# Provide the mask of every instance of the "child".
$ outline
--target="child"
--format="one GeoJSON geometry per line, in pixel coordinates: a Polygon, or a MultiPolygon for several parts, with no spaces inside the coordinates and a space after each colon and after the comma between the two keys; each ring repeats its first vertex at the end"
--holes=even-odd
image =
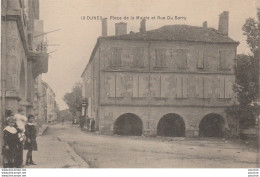
{"type": "Polygon", "coordinates": [[[17,167],[16,164],[17,159],[16,159],[18,151],[18,144],[19,140],[18,133],[17,129],[14,127],[15,123],[15,119],[13,117],[9,117],[7,120],[7,125],[4,130],[4,145],[3,150],[4,158],[6,161],[6,163],[4,163],[4,168],[12,168],[17,167]]]}
{"type": "Polygon", "coordinates": [[[29,115],[28,118],[28,122],[25,127],[25,131],[26,139],[24,149],[27,150],[28,150],[26,161],[26,165],[35,165],[37,164],[33,162],[32,157],[32,151],[37,151],[37,145],[36,138],[37,132],[36,125],[34,123],[34,118],[36,118],[32,115],[29,115]]]}

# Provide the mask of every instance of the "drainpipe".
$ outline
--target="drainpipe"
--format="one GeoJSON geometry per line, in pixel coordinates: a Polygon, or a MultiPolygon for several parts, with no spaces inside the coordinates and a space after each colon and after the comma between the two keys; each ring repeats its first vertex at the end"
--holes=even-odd
{"type": "MultiPolygon", "coordinates": [[[[147,98],[151,99],[151,91],[150,87],[151,73],[151,52],[150,48],[151,46],[151,42],[149,42],[148,45],[148,73],[149,77],[148,81],[149,97],[147,98]]],[[[148,124],[149,134],[150,132],[150,118],[151,114],[150,113],[151,111],[150,100],[148,100],[148,124]]]]}

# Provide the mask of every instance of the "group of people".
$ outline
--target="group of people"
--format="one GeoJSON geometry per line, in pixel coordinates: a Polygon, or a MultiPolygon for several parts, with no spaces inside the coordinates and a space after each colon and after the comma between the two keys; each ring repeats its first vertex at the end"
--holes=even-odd
{"type": "Polygon", "coordinates": [[[34,115],[29,115],[27,118],[23,109],[19,108],[17,114],[12,114],[14,113],[10,110],[6,111],[6,121],[5,123],[6,125],[3,131],[3,135],[4,143],[2,148],[2,152],[4,160],[4,165],[3,163],[4,168],[19,168],[23,167],[23,149],[28,150],[26,158],[26,165],[36,165],[32,158],[32,151],[36,151],[37,149],[37,141],[36,143],[37,130],[35,122],[35,118],[34,115]]]}
{"type": "Polygon", "coordinates": [[[80,124],[81,130],[84,130],[84,126],[86,123],[87,130],[91,130],[89,131],[93,132],[95,131],[95,122],[94,118],[90,118],[87,116],[88,117],[82,116],[80,116],[80,124]]]}

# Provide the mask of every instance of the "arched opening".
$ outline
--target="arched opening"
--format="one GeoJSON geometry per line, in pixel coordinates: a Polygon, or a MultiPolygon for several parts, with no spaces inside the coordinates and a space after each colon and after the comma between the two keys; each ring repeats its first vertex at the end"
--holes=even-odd
{"type": "Polygon", "coordinates": [[[117,119],[114,124],[114,131],[113,129],[114,134],[121,135],[137,136],[141,136],[142,134],[142,122],[140,118],[136,115],[131,113],[127,113],[122,115],[118,118],[117,119]]]}
{"type": "Polygon", "coordinates": [[[21,64],[20,77],[20,83],[19,87],[20,85],[20,91],[19,89],[20,93],[20,98],[23,100],[25,100],[26,94],[26,85],[25,74],[25,70],[24,63],[23,60],[21,64]]]}
{"type": "Polygon", "coordinates": [[[176,114],[171,113],[163,116],[160,120],[157,126],[157,134],[158,136],[175,137],[184,137],[185,135],[185,124],[181,116],[180,116],[176,114]]]}
{"type": "Polygon", "coordinates": [[[213,113],[205,116],[201,121],[199,125],[199,136],[202,137],[223,137],[224,135],[224,124],[225,124],[224,120],[222,116],[218,114],[213,113]]]}

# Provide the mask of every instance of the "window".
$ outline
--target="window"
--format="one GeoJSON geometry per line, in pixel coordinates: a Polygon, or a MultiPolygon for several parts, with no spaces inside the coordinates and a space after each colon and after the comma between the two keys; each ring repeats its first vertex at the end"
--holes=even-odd
{"type": "Polygon", "coordinates": [[[200,77],[199,79],[198,77],[197,87],[197,91],[199,98],[210,98],[211,88],[211,84],[209,78],[204,77],[200,77]]]}
{"type": "Polygon", "coordinates": [[[135,67],[144,67],[144,63],[143,52],[143,48],[142,48],[137,47],[133,49],[133,61],[132,66],[135,67]]]}
{"type": "Polygon", "coordinates": [[[119,76],[117,76],[113,75],[115,76],[110,76],[108,80],[108,89],[109,87],[108,93],[108,97],[122,97],[123,91],[124,93],[124,88],[122,82],[122,78],[119,76]]]}
{"type": "Polygon", "coordinates": [[[185,49],[178,49],[177,52],[177,68],[180,69],[187,69],[188,65],[187,60],[187,50],[185,49]]]}
{"type": "Polygon", "coordinates": [[[167,67],[166,60],[166,50],[164,49],[155,49],[156,60],[155,63],[155,67],[167,67]]]}
{"type": "Polygon", "coordinates": [[[200,69],[206,69],[208,66],[208,54],[204,51],[199,50],[196,57],[197,57],[197,68],[200,69]]]}
{"type": "Polygon", "coordinates": [[[230,53],[231,55],[230,51],[226,50],[220,50],[219,53],[219,69],[222,70],[229,70],[230,68],[230,62],[229,64],[228,60],[230,57],[230,53]]]}
{"type": "Polygon", "coordinates": [[[121,62],[122,48],[116,47],[112,47],[111,50],[112,54],[111,55],[110,65],[113,66],[121,66],[121,62]]]}
{"type": "Polygon", "coordinates": [[[108,93],[108,97],[115,97],[116,96],[115,89],[116,85],[115,84],[115,76],[110,76],[108,82],[108,86],[109,88],[108,93]]]}
{"type": "Polygon", "coordinates": [[[183,77],[179,77],[176,79],[177,87],[177,91],[176,98],[188,98],[188,78],[183,77]]]}
{"type": "Polygon", "coordinates": [[[136,98],[140,98],[145,97],[147,96],[148,86],[148,82],[146,78],[142,76],[133,76],[133,97],[136,98]]]}
{"type": "Polygon", "coordinates": [[[160,88],[161,91],[161,95],[160,93],[162,99],[163,98],[168,98],[169,96],[169,83],[168,79],[167,81],[168,77],[164,75],[165,76],[161,76],[161,83],[160,81],[161,85],[161,90],[160,88]]]}
{"type": "Polygon", "coordinates": [[[232,84],[230,80],[229,79],[225,77],[221,77],[220,79],[219,77],[219,98],[222,99],[228,99],[232,97],[232,84]]]}

